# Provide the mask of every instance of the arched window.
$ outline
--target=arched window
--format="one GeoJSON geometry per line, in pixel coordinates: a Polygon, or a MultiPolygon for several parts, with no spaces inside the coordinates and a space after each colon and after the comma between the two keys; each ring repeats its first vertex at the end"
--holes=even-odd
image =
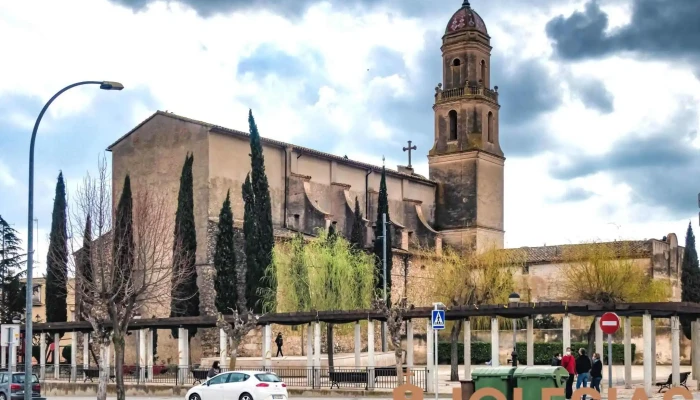
{"type": "Polygon", "coordinates": [[[484,86],[487,87],[488,85],[486,77],[486,65],[484,60],[482,60],[480,64],[481,80],[484,86]]]}
{"type": "Polygon", "coordinates": [[[461,79],[462,81],[461,72],[461,61],[458,57],[452,60],[451,67],[450,66],[451,74],[451,79],[452,87],[461,85],[461,79]]]}
{"type": "Polygon", "coordinates": [[[493,113],[489,111],[487,118],[487,126],[488,142],[493,143],[494,139],[493,138],[493,129],[494,131],[493,122],[493,113]]]}
{"type": "Polygon", "coordinates": [[[459,58],[457,58],[453,60],[452,65],[452,66],[457,67],[461,65],[461,62],[459,58]]]}
{"type": "Polygon", "coordinates": [[[457,140],[457,115],[456,111],[452,110],[448,113],[449,119],[449,124],[450,128],[449,135],[449,141],[453,141],[457,140]]]}

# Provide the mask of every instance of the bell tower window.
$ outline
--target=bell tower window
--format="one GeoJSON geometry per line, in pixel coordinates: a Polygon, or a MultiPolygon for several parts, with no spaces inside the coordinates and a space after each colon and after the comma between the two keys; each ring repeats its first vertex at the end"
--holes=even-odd
{"type": "Polygon", "coordinates": [[[449,133],[449,141],[456,141],[457,139],[457,114],[455,110],[451,110],[448,114],[449,120],[449,124],[450,128],[449,133]]]}
{"type": "Polygon", "coordinates": [[[461,74],[462,66],[460,58],[456,58],[452,61],[451,66],[451,70],[452,87],[456,87],[460,85],[461,85],[461,74]]]}
{"type": "Polygon", "coordinates": [[[494,128],[493,125],[493,113],[489,112],[487,116],[487,130],[488,140],[489,144],[494,142],[493,133],[494,128]]]}
{"type": "Polygon", "coordinates": [[[484,60],[481,60],[480,66],[481,80],[482,84],[486,87],[487,87],[486,70],[486,65],[484,60]]]}

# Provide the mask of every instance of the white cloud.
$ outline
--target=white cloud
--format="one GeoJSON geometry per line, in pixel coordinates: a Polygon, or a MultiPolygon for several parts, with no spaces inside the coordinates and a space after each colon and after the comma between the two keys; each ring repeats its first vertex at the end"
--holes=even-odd
{"type": "Polygon", "coordinates": [[[13,176],[11,171],[9,167],[0,160],[0,185],[8,187],[13,187],[17,185],[17,181],[13,176]]]}

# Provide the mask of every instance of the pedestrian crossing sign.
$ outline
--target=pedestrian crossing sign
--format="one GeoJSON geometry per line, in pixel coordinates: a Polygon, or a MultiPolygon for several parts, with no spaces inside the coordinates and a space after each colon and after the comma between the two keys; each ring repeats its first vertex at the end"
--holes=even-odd
{"type": "Polygon", "coordinates": [[[445,329],[445,311],[443,310],[432,310],[432,318],[431,316],[432,324],[432,329],[437,330],[441,330],[445,329]]]}

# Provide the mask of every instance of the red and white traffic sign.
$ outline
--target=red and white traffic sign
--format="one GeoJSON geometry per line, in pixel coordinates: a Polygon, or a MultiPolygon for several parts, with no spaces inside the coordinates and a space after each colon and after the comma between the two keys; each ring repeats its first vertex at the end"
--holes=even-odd
{"type": "Polygon", "coordinates": [[[607,312],[601,316],[600,321],[600,327],[603,333],[611,335],[615,333],[619,330],[620,326],[620,319],[617,314],[611,312],[607,312]]]}

